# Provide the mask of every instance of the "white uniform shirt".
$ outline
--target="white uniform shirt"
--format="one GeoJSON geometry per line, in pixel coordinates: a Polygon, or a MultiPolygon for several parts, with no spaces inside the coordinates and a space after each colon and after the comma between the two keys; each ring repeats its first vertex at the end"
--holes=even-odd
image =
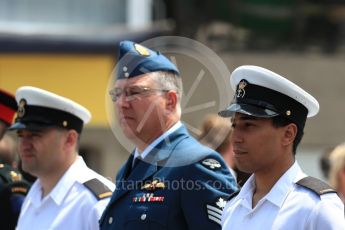
{"type": "Polygon", "coordinates": [[[71,229],[75,230],[82,229],[84,230],[99,229],[98,221],[110,199],[106,198],[98,201],[95,196],[90,190],[82,184],[91,179],[96,178],[105,184],[109,189],[113,191],[115,187],[113,183],[87,167],[83,159],[79,157],[64,174],[50,193],[42,199],[42,193],[40,181],[36,180],[24,201],[18,222],[17,230],[64,230],[71,229]]]}
{"type": "Polygon", "coordinates": [[[296,161],[293,166],[278,180],[269,193],[260,200],[254,208],[252,208],[252,202],[253,192],[255,188],[255,175],[252,175],[244,185],[239,194],[228,202],[223,211],[222,220],[222,229],[229,230],[241,230],[245,229],[266,230],[270,229],[275,230],[328,230],[345,229],[344,206],[339,197],[334,193],[330,193],[319,196],[308,189],[296,184],[296,182],[305,177],[306,177],[296,161]]]}

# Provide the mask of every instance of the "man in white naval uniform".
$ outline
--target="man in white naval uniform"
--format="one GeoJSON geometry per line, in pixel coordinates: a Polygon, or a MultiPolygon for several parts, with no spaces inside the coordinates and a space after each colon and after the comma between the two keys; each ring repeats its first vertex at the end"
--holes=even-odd
{"type": "Polygon", "coordinates": [[[303,173],[295,158],[296,149],[303,135],[303,130],[307,117],[311,117],[317,114],[319,110],[319,105],[316,99],[298,86],[281,76],[269,70],[255,66],[241,66],[234,70],[230,79],[231,85],[235,92],[234,98],[229,107],[218,114],[224,117],[231,117],[232,123],[232,132],[230,138],[234,151],[234,157],[236,164],[241,171],[253,174],[243,186],[240,192],[229,200],[223,211],[222,220],[222,229],[229,230],[246,229],[265,230],[269,229],[278,230],[345,230],[344,206],[334,190],[327,184],[315,178],[309,177],[303,173]]]}
{"type": "Polygon", "coordinates": [[[17,230],[33,229],[37,230],[98,229],[98,222],[104,209],[108,203],[114,187],[113,183],[87,167],[82,157],[78,156],[78,144],[83,125],[90,121],[91,115],[87,109],[73,101],[50,92],[35,87],[25,86],[17,89],[16,98],[18,105],[17,117],[15,123],[9,128],[17,131],[19,142],[19,149],[23,170],[37,177],[24,202],[17,225],[17,230]]]}

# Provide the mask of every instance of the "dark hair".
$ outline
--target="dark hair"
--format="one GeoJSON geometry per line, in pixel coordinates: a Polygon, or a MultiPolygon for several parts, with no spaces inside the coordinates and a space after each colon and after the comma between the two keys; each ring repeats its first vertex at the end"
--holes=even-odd
{"type": "MultiPolygon", "coordinates": [[[[275,127],[282,127],[286,126],[291,123],[295,123],[282,116],[277,116],[272,118],[272,122],[275,127]]],[[[296,151],[299,144],[304,134],[303,128],[302,130],[296,123],[297,128],[298,127],[296,136],[293,143],[293,152],[295,156],[296,152],[296,151]]]]}

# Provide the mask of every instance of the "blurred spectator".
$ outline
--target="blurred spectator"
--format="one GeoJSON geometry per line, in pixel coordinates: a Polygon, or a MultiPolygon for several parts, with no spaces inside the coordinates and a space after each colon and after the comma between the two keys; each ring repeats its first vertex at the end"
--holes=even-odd
{"type": "Polygon", "coordinates": [[[12,136],[5,134],[3,138],[0,141],[0,160],[3,164],[7,164],[12,166],[13,168],[17,168],[18,164],[18,155],[16,147],[16,143],[12,136]]]}
{"type": "Polygon", "coordinates": [[[330,159],[329,159],[331,152],[335,149],[333,148],[329,148],[325,150],[321,156],[320,161],[319,160],[321,170],[324,177],[324,178],[328,180],[329,179],[330,163],[330,159]]]}
{"type": "Polygon", "coordinates": [[[233,149],[230,141],[231,127],[231,123],[229,119],[223,118],[215,114],[211,114],[206,117],[203,122],[201,128],[202,133],[199,137],[200,142],[205,145],[211,148],[220,153],[229,167],[229,169],[236,179],[239,186],[242,186],[251,174],[248,174],[241,171],[236,167],[233,157],[233,149]]]}
{"type": "Polygon", "coordinates": [[[331,152],[329,157],[330,161],[329,181],[331,185],[335,188],[338,193],[339,196],[345,204],[345,143],[343,143],[339,145],[331,152]]]}
{"type": "Polygon", "coordinates": [[[17,109],[17,104],[15,100],[13,95],[1,89],[0,90],[0,140],[1,140],[5,133],[8,126],[11,125],[13,118],[17,109]]]}
{"type": "Polygon", "coordinates": [[[21,174],[16,168],[17,164],[16,161],[17,157],[16,152],[16,145],[13,139],[5,133],[8,126],[11,125],[13,118],[17,109],[17,104],[13,95],[0,89],[0,202],[0,230],[11,230],[15,229],[21,206],[30,186],[28,182],[23,179],[21,174]]]}

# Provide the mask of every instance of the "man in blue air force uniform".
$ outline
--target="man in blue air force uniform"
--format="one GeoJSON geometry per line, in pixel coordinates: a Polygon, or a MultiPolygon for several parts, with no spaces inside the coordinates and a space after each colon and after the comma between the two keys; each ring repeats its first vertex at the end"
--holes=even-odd
{"type": "Polygon", "coordinates": [[[120,51],[119,62],[116,69],[117,79],[113,88],[110,92],[116,110],[119,123],[123,132],[136,146],[135,150],[119,171],[116,178],[116,189],[109,204],[100,221],[101,229],[136,229],[220,229],[220,220],[225,201],[237,188],[233,178],[219,154],[200,144],[192,137],[188,133],[184,125],[180,122],[181,112],[180,101],[182,93],[182,87],[178,69],[163,55],[140,45],[129,41],[120,42],[120,51]]]}

